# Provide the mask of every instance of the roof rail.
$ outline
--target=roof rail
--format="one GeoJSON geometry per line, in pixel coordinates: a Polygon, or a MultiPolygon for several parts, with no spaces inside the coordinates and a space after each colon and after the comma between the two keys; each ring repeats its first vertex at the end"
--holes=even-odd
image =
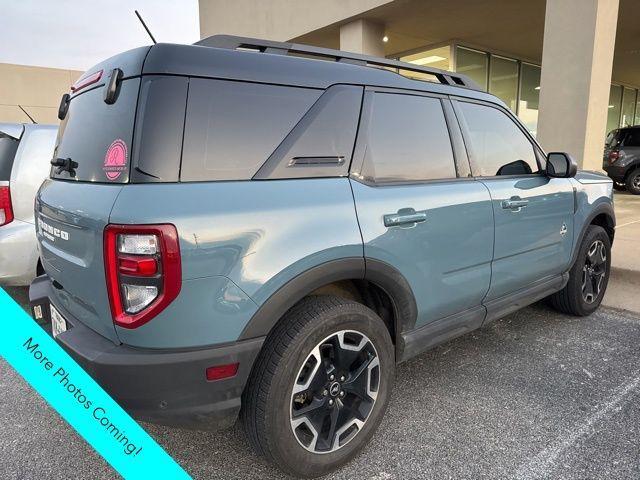
{"type": "Polygon", "coordinates": [[[371,56],[331,49],[287,42],[281,42],[229,35],[214,35],[198,41],[194,45],[235,50],[240,49],[253,50],[265,53],[285,55],[292,54],[300,54],[327,59],[332,59],[337,62],[364,66],[392,68],[431,75],[441,83],[447,85],[460,86],[476,90],[480,90],[479,86],[467,76],[435,68],[421,66],[396,60],[371,56]]]}

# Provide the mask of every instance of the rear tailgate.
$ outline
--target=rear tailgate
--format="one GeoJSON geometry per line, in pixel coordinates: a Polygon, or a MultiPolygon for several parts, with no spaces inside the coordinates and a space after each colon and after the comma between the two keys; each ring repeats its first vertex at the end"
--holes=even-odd
{"type": "Polygon", "coordinates": [[[114,342],[118,342],[113,322],[106,285],[103,252],[103,236],[115,200],[129,177],[131,148],[142,65],[149,46],[115,56],[90,69],[75,85],[59,130],[53,158],[73,161],[75,168],[52,167],[51,178],[45,181],[38,192],[35,205],[36,227],[42,264],[53,283],[51,301],[72,316],[71,322],[78,321],[114,342]],[[105,85],[116,72],[121,72],[114,101],[105,101],[105,85]]]}
{"type": "Polygon", "coordinates": [[[106,286],[103,253],[103,236],[104,228],[108,223],[111,209],[122,187],[117,185],[64,182],[47,179],[39,191],[36,201],[36,224],[42,265],[53,282],[53,304],[62,306],[75,318],[98,333],[114,341],[117,339],[112,319],[106,286]]]}

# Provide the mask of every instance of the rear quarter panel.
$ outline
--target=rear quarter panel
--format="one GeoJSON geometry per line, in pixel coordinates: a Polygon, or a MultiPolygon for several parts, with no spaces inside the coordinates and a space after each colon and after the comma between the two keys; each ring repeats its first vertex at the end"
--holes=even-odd
{"type": "Polygon", "coordinates": [[[205,182],[127,185],[123,188],[113,208],[109,223],[171,223],[176,226],[180,239],[183,283],[180,295],[169,307],[148,323],[134,330],[117,328],[119,339],[129,345],[160,348],[177,348],[212,345],[236,340],[259,306],[290,279],[316,265],[332,260],[348,257],[362,257],[363,249],[350,186],[346,178],[257,181],[205,182]]]}

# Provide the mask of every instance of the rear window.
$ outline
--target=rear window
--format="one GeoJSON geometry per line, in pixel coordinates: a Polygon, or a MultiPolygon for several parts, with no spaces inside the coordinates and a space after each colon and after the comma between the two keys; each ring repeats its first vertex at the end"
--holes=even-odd
{"type": "Polygon", "coordinates": [[[79,181],[109,183],[126,183],[129,178],[129,172],[133,130],[140,79],[135,78],[122,81],[117,99],[113,104],[109,105],[104,102],[103,97],[104,87],[98,87],[80,94],[71,99],[67,114],[60,127],[57,147],[53,154],[55,158],[69,158],[78,164],[73,178],[66,170],[57,174],[58,167],[52,167],[51,177],[55,178],[79,181]]]}
{"type": "Polygon", "coordinates": [[[189,88],[180,179],[184,181],[245,180],[252,177],[320,96],[323,91],[311,89],[219,80],[191,79],[189,88]]]}
{"type": "Polygon", "coordinates": [[[16,151],[18,147],[19,141],[0,132],[0,181],[9,181],[16,151]]]}
{"type": "Polygon", "coordinates": [[[630,130],[626,130],[626,133],[624,137],[623,144],[624,147],[640,147],[640,129],[634,129],[630,130]]]}

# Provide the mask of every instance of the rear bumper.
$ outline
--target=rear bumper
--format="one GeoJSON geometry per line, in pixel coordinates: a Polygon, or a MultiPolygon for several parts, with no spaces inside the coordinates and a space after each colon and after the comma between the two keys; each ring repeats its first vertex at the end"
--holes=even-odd
{"type": "MultiPolygon", "coordinates": [[[[241,405],[241,396],[255,360],[265,338],[254,339],[211,348],[178,351],[141,349],[116,344],[98,334],[75,319],[61,306],[54,304],[55,308],[66,318],[68,329],[55,339],[126,411],[139,420],[166,425],[208,430],[230,427],[236,421],[241,405]],[[205,375],[206,367],[230,364],[236,362],[240,364],[235,377],[216,381],[207,381],[205,375]]],[[[39,304],[46,320],[50,323],[49,292],[52,287],[48,276],[44,275],[37,278],[31,285],[29,292],[31,311],[39,304]]]]}
{"type": "Polygon", "coordinates": [[[613,165],[603,167],[609,177],[615,182],[620,183],[624,183],[626,174],[628,167],[621,167],[613,165]]]}
{"type": "Polygon", "coordinates": [[[28,285],[35,278],[38,255],[35,228],[33,224],[16,219],[7,225],[0,227],[0,283],[4,285],[15,286],[28,285]]]}

